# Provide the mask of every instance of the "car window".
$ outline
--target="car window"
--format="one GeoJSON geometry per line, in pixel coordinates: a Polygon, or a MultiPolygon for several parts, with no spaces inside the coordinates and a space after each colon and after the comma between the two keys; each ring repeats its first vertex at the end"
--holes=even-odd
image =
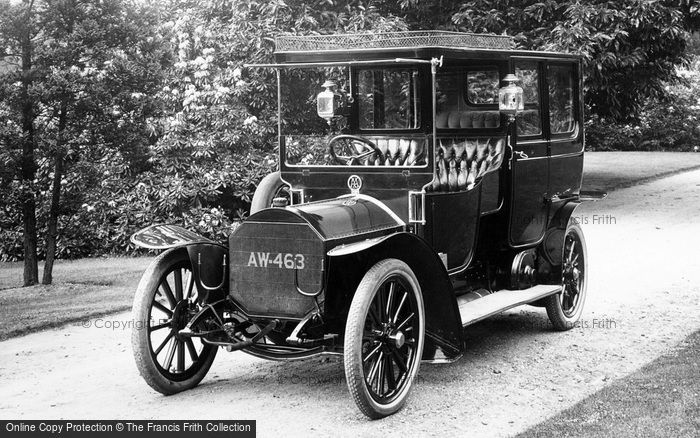
{"type": "Polygon", "coordinates": [[[574,100],[573,96],[574,86],[574,76],[573,65],[550,65],[548,68],[549,100],[550,114],[550,128],[552,134],[563,133],[568,133],[573,131],[575,122],[574,111],[574,100]]]}
{"type": "Polygon", "coordinates": [[[416,129],[420,127],[420,94],[418,70],[414,69],[366,69],[358,71],[358,81],[359,129],[416,129]]]}
{"type": "Polygon", "coordinates": [[[464,73],[461,71],[439,71],[436,77],[436,94],[437,112],[448,111],[458,109],[464,105],[463,98],[464,93],[463,82],[464,73]]]}
{"type": "Polygon", "coordinates": [[[314,68],[280,69],[280,109],[282,121],[283,135],[326,135],[333,129],[339,129],[338,124],[345,118],[339,117],[334,119],[332,128],[327,121],[317,115],[317,94],[324,89],[323,85],[327,80],[336,83],[336,89],[349,89],[349,73],[347,68],[332,67],[334,68],[314,68]]]}
{"type": "Polygon", "coordinates": [[[537,135],[541,134],[541,112],[539,94],[539,79],[538,66],[536,62],[524,62],[516,64],[515,69],[515,74],[521,80],[520,85],[523,89],[524,105],[525,107],[523,112],[517,120],[517,129],[518,135],[537,135]]]}
{"type": "Polygon", "coordinates": [[[473,105],[498,104],[499,78],[499,72],[496,67],[477,70],[467,72],[467,102],[473,105]]]}
{"type": "Polygon", "coordinates": [[[498,110],[499,70],[498,66],[491,66],[477,67],[471,66],[466,69],[454,69],[438,72],[436,79],[436,129],[449,129],[496,128],[500,127],[501,117],[498,110]]]}

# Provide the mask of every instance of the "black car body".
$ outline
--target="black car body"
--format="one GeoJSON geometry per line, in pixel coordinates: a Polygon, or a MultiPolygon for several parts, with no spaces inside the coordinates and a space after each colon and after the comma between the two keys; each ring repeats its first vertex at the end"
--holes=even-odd
{"type": "Polygon", "coordinates": [[[153,226],[134,235],[133,242],[149,248],[169,249],[145,275],[135,301],[134,312],[169,334],[157,342],[148,334],[134,332],[134,346],[141,373],[155,389],[168,394],[195,386],[206,373],[218,345],[271,359],[296,359],[318,354],[344,354],[349,388],[362,412],[374,418],[391,414],[403,405],[421,360],[455,361],[464,349],[463,327],[520,304],[545,306],[555,329],[567,330],[578,320],[585,298],[585,240],[571,213],[583,201],[604,195],[581,192],[584,146],[581,58],[576,55],[515,50],[508,37],[441,32],[402,32],[376,35],[333,35],[278,38],[274,64],[248,66],[278,70],[280,170],[260,183],[250,216],[223,242],[212,242],[176,226],[153,226]],[[504,111],[502,82],[516,82],[521,81],[519,110],[504,111]],[[160,326],[153,320],[154,302],[165,308],[160,326]]]}

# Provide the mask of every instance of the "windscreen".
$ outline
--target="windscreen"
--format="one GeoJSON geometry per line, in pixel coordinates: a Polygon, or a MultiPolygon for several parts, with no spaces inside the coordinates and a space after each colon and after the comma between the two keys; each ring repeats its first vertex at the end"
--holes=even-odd
{"type": "Polygon", "coordinates": [[[358,73],[359,129],[416,129],[420,127],[420,99],[418,77],[418,70],[407,68],[398,68],[394,69],[360,69],[358,73]]]}
{"type": "Polygon", "coordinates": [[[298,68],[280,69],[280,97],[281,135],[285,164],[289,166],[374,166],[381,165],[404,166],[425,166],[425,136],[419,132],[421,128],[421,100],[419,82],[419,70],[413,66],[378,68],[373,66],[348,68],[343,66],[328,68],[298,68]],[[335,109],[331,116],[327,115],[330,108],[335,109]]]}
{"type": "Polygon", "coordinates": [[[328,81],[336,83],[333,91],[342,93],[348,89],[349,85],[348,68],[340,67],[327,68],[282,69],[280,75],[280,88],[281,140],[284,144],[285,158],[287,165],[323,165],[330,164],[327,155],[327,142],[334,135],[347,131],[347,117],[335,117],[329,121],[319,116],[317,112],[317,95],[325,89],[322,85],[328,81]]]}

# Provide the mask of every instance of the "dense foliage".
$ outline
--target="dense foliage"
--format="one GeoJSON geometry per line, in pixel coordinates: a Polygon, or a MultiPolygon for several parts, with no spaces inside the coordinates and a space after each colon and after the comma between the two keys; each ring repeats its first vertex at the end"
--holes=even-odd
{"type": "Polygon", "coordinates": [[[556,1],[552,0],[477,0],[458,2],[439,0],[336,0],[314,1],[292,0],[174,0],[158,3],[123,0],[0,0],[0,260],[21,260],[26,255],[26,199],[35,201],[38,257],[54,252],[50,244],[52,219],[56,226],[55,252],[59,258],[135,251],[127,238],[137,229],[158,222],[178,223],[216,238],[225,237],[232,222],[245,215],[257,182],[276,167],[276,88],[272,71],[241,70],[243,63],[271,61],[275,35],[441,28],[464,31],[505,33],[514,36],[520,47],[581,52],[585,58],[588,143],[598,149],[690,149],[698,141],[698,66],[689,64],[688,34],[700,24],[697,0],[556,1]],[[24,69],[21,47],[30,47],[32,65],[24,69]],[[22,160],[29,144],[34,145],[31,163],[22,160]]]}
{"type": "MultiPolygon", "coordinates": [[[[79,210],[81,197],[103,177],[101,164],[117,156],[135,163],[141,162],[149,143],[145,122],[147,117],[159,114],[158,105],[152,97],[159,82],[165,54],[155,34],[157,17],[151,9],[114,0],[96,1],[61,0],[44,2],[26,1],[21,3],[4,1],[0,9],[0,48],[3,52],[4,67],[0,73],[0,160],[2,164],[0,195],[0,258],[15,259],[21,254],[26,260],[36,259],[37,245],[41,256],[46,252],[68,257],[83,254],[80,247],[94,251],[95,247],[90,245],[89,223],[76,224],[71,216],[79,210]],[[76,247],[63,241],[56,247],[56,235],[78,243],[78,236],[89,238],[76,247]],[[23,234],[23,254],[17,252],[17,234],[23,234]]],[[[25,283],[37,282],[38,277],[35,260],[32,267],[25,262],[25,283]]]]}
{"type": "Polygon", "coordinates": [[[665,96],[658,98],[648,98],[644,101],[638,118],[624,122],[590,113],[586,121],[586,134],[588,149],[594,150],[695,151],[700,144],[700,64],[696,61],[689,68],[679,70],[681,81],[672,85],[666,85],[665,96]]]}
{"type": "Polygon", "coordinates": [[[476,0],[465,2],[448,2],[440,0],[402,0],[401,6],[416,27],[436,26],[471,32],[489,32],[512,35],[520,47],[527,49],[540,49],[581,53],[583,57],[586,69],[585,92],[589,109],[597,115],[618,119],[629,119],[637,116],[647,98],[664,96],[666,82],[677,80],[676,65],[687,62],[686,51],[687,31],[698,16],[698,3],[694,1],[646,0],[591,0],[583,2],[575,0],[476,0]],[[448,13],[433,14],[437,9],[448,13]]]}

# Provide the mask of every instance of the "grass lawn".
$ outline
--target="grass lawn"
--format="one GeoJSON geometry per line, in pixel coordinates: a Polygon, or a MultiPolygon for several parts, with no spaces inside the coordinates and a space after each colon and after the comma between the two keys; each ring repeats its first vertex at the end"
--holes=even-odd
{"type": "Polygon", "coordinates": [[[57,326],[87,318],[126,310],[130,308],[134,291],[142,273],[150,262],[151,258],[142,257],[138,258],[100,258],[66,261],[58,260],[54,267],[54,284],[47,286],[40,285],[24,288],[18,287],[22,282],[22,263],[0,263],[0,340],[30,332],[57,326]]]}
{"type": "Polygon", "coordinates": [[[700,430],[700,330],[687,338],[673,351],[658,358],[631,375],[618,381],[585,399],[572,407],[519,435],[520,438],[539,437],[598,436],[617,437],[697,437],[700,430]]]}
{"type": "Polygon", "coordinates": [[[662,152],[591,152],[584,155],[584,175],[582,187],[585,190],[600,190],[609,191],[634,185],[687,170],[700,168],[700,153],[662,152]]]}

